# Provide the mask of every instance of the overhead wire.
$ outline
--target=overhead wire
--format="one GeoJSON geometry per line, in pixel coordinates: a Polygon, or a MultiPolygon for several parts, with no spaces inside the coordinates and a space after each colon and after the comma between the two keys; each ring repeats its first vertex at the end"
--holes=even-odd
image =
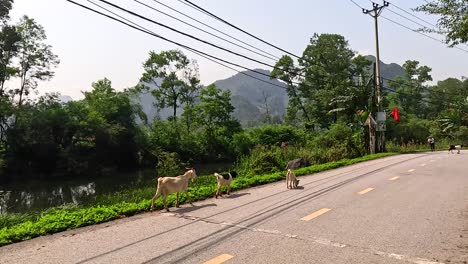
{"type": "Polygon", "coordinates": [[[203,43],[224,51],[235,55],[243,58],[260,64],[266,66],[270,67],[274,69],[279,69],[276,66],[250,57],[228,49],[218,45],[194,36],[190,34],[186,33],[164,24],[151,19],[127,9],[115,4],[105,0],[96,0],[120,10],[137,17],[162,27],[170,30],[177,33],[193,39],[203,43]]]}
{"type": "MultiPolygon", "coordinates": [[[[405,28],[411,31],[419,34],[436,41],[444,44],[446,43],[444,41],[433,37],[423,33],[417,30],[411,28],[393,20],[386,17],[382,15],[381,16],[381,17],[395,24],[405,28]]],[[[468,50],[466,50],[462,48],[455,46],[451,48],[453,48],[458,49],[467,53],[468,53],[468,50]]]]}
{"type": "MultiPolygon", "coordinates": [[[[398,94],[404,96],[408,97],[412,97],[415,96],[407,93],[401,92],[400,92],[394,89],[383,86],[382,87],[383,89],[390,92],[398,94]]],[[[440,105],[431,101],[428,101],[422,98],[418,100],[420,100],[420,101],[425,103],[427,104],[440,105]]]]}
{"type": "Polygon", "coordinates": [[[393,6],[402,11],[408,14],[425,23],[432,26],[433,27],[437,27],[436,25],[421,18],[405,10],[397,5],[393,3],[391,3],[391,6],[393,6]]]}
{"type": "Polygon", "coordinates": [[[225,60],[190,47],[168,39],[157,34],[140,25],[121,16],[97,4],[90,0],[87,1],[118,17],[123,20],[120,20],[116,18],[76,2],[71,0],[65,0],[80,7],[103,16],[132,28],[141,32],[148,34],[166,41],[176,45],[194,53],[221,65],[258,80],[281,88],[286,89],[286,87],[273,83],[267,81],[246,73],[245,73],[221,63],[222,62],[233,65],[258,74],[266,76],[271,78],[271,76],[262,72],[252,69],[250,69],[244,66],[234,63],[225,60]]]}
{"type": "MultiPolygon", "coordinates": [[[[436,41],[444,44],[446,43],[444,41],[431,36],[423,33],[417,30],[411,28],[393,20],[386,17],[382,15],[379,16],[395,24],[405,28],[411,31],[419,34],[436,41]]],[[[455,46],[451,47],[468,53],[468,50],[455,46]]],[[[362,9],[364,9],[363,7],[358,4],[354,1],[352,0],[348,0],[358,7],[362,9]]],[[[403,15],[399,14],[397,15],[404,17],[403,15]]],[[[395,13],[397,12],[392,11],[391,12],[395,13]]],[[[369,2],[373,3],[372,1],[369,2]]]]}
{"type": "Polygon", "coordinates": [[[407,83],[401,83],[397,81],[383,77],[380,77],[384,80],[388,81],[388,82],[397,84],[408,87],[413,88],[415,88],[425,90],[430,92],[442,94],[447,95],[460,96],[460,94],[458,94],[446,92],[439,91],[431,89],[428,88],[423,86],[419,87],[412,85],[411,85],[407,83]]]}
{"type": "Polygon", "coordinates": [[[255,39],[274,48],[290,55],[299,59],[301,57],[295,54],[277,46],[254,35],[229,22],[210,12],[198,5],[188,0],[177,0],[182,3],[183,3],[192,8],[208,15],[228,25],[233,28],[234,28],[255,39]]]}
{"type": "Polygon", "coordinates": [[[428,27],[422,24],[421,23],[409,18],[408,17],[401,14],[390,9],[388,9],[386,10],[397,15],[401,17],[418,25],[424,27],[422,28],[426,28],[428,27]]]}
{"type": "MultiPolygon", "coordinates": [[[[430,32],[439,34],[447,38],[447,35],[443,34],[443,33],[438,31],[437,26],[438,25],[429,22],[423,19],[422,19],[415,15],[392,3],[388,2],[391,4],[390,7],[395,7],[404,12],[422,21],[431,26],[432,27],[429,27],[418,22],[390,9],[387,10],[401,17],[418,25],[422,27],[424,28],[418,30],[418,31],[427,29],[431,31],[430,32]]],[[[467,46],[468,46],[467,44],[463,44],[467,46]]]]}
{"type": "Polygon", "coordinates": [[[261,49],[254,46],[235,37],[217,29],[201,21],[182,12],[172,7],[157,0],[151,0],[179,14],[196,22],[217,32],[223,35],[235,40],[248,46],[259,51],[276,58],[279,59],[279,57],[273,54],[261,49]]]}
{"type": "Polygon", "coordinates": [[[236,46],[248,51],[249,51],[258,55],[269,59],[275,61],[277,60],[277,58],[267,55],[261,53],[252,49],[243,46],[233,42],[225,38],[219,36],[201,28],[191,24],[176,17],[166,13],[138,0],[133,0],[139,4],[159,13],[171,18],[182,23],[214,37],[222,40],[236,46]]]}
{"type": "MultiPolygon", "coordinates": [[[[271,76],[262,72],[257,71],[235,63],[230,62],[203,52],[182,44],[172,41],[161,36],[121,16],[93,2],[89,0],[87,1],[105,10],[136,26],[131,25],[108,15],[102,13],[93,9],[70,0],[65,0],[86,9],[99,14],[108,18],[114,20],[130,27],[143,32],[154,36],[174,44],[184,48],[198,55],[225,67],[260,81],[285,89],[285,86],[278,85],[240,71],[236,69],[221,63],[222,62],[259,74],[271,78],[271,76]]],[[[383,77],[381,78],[388,81],[395,82],[395,81],[383,77]]],[[[402,84],[408,86],[408,84],[402,84]]]]}

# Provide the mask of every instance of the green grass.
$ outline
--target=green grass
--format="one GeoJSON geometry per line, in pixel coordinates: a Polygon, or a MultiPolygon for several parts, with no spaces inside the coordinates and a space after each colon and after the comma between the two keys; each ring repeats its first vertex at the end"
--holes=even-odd
{"type": "MultiPolygon", "coordinates": [[[[94,205],[81,206],[63,206],[49,209],[39,213],[35,213],[20,215],[10,215],[0,216],[0,223],[2,227],[0,230],[0,246],[16,242],[30,239],[35,237],[73,229],[84,226],[96,224],[147,211],[150,205],[150,199],[154,194],[156,186],[124,191],[110,195],[99,196],[94,205]]],[[[296,170],[296,175],[306,175],[366,161],[398,154],[399,153],[380,153],[352,159],[345,159],[338,161],[314,165],[296,170]]],[[[277,172],[277,173],[257,175],[248,175],[240,177],[234,179],[231,185],[231,190],[239,190],[251,187],[279,181],[284,179],[284,172],[277,172]]],[[[197,201],[212,197],[216,189],[216,179],[212,176],[199,176],[195,182],[190,184],[189,191],[192,200],[197,201]]],[[[175,195],[170,195],[167,200],[169,206],[173,206],[175,202],[175,195]]],[[[163,209],[162,199],[158,199],[155,204],[156,209],[163,209]]],[[[183,193],[180,198],[181,203],[186,202],[186,198],[183,193]]]]}

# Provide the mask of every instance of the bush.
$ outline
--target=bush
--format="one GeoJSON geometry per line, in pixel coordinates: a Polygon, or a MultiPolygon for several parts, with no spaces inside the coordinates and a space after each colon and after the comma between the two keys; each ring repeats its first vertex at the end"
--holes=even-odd
{"type": "Polygon", "coordinates": [[[161,152],[159,155],[159,160],[158,164],[156,168],[159,176],[175,176],[180,175],[181,169],[186,166],[179,158],[177,153],[165,152],[161,152]]]}

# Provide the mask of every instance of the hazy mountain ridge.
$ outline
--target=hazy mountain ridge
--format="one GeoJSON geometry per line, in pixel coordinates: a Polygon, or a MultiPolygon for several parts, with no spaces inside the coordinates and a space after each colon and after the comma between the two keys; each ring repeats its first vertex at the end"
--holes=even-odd
{"type": "MultiPolygon", "coordinates": [[[[283,120],[285,114],[288,102],[288,98],[284,84],[275,79],[271,79],[263,74],[270,75],[270,71],[261,69],[254,69],[262,74],[250,71],[246,71],[234,75],[228,78],[220,80],[214,82],[215,85],[222,90],[229,90],[231,93],[231,102],[235,109],[233,115],[243,125],[259,124],[266,117],[267,107],[270,117],[275,117],[283,120]],[[258,79],[251,78],[245,74],[253,76],[258,79]]],[[[163,108],[158,111],[154,104],[154,99],[150,91],[139,95],[135,100],[141,104],[143,111],[148,115],[148,120],[152,120],[157,116],[164,119],[172,115],[172,108],[163,108]]],[[[389,79],[393,79],[398,76],[404,76],[404,69],[399,65],[395,63],[387,64],[381,61],[381,77],[389,79]]],[[[371,62],[375,62],[375,56],[369,55],[365,57],[371,62]]],[[[182,115],[183,109],[180,106],[177,110],[178,115],[182,115]]],[[[69,96],[63,95],[63,101],[72,99],[69,96]]],[[[155,88],[155,85],[149,84],[150,88],[155,88]]],[[[370,71],[372,74],[372,66],[370,71]]]]}

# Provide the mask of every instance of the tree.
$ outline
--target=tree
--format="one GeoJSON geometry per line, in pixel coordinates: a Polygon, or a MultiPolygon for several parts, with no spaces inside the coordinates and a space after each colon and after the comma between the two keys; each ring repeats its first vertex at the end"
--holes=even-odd
{"type": "Polygon", "coordinates": [[[197,118],[196,116],[197,123],[201,124],[206,130],[209,135],[214,135],[214,131],[218,128],[221,128],[229,126],[234,122],[237,122],[231,115],[234,110],[234,108],[231,103],[230,98],[231,94],[229,90],[223,91],[215,86],[216,85],[212,84],[207,87],[201,90],[199,99],[201,103],[194,107],[197,114],[197,118]]]}
{"type": "Polygon", "coordinates": [[[299,76],[301,70],[296,67],[292,58],[284,54],[275,65],[275,69],[271,73],[271,78],[275,78],[279,79],[287,84],[287,92],[289,99],[287,110],[287,119],[290,123],[297,119],[304,119],[307,123],[311,122],[308,111],[304,106],[303,99],[304,97],[298,87],[297,83],[303,80],[299,76]]]}
{"type": "Polygon", "coordinates": [[[14,0],[4,0],[0,1],[0,22],[5,23],[8,19],[9,21],[9,13],[12,7],[13,1],[14,0]]]}
{"type": "Polygon", "coordinates": [[[229,139],[231,139],[234,133],[240,131],[240,123],[232,117],[231,113],[235,110],[230,101],[230,91],[223,91],[215,86],[216,85],[212,84],[200,91],[200,103],[194,107],[195,118],[196,122],[204,128],[206,137],[207,153],[210,155],[215,155],[226,152],[226,149],[229,144],[229,139]]]}
{"type": "Polygon", "coordinates": [[[405,72],[405,78],[398,77],[393,81],[389,82],[389,85],[397,92],[388,96],[390,104],[399,106],[403,113],[412,114],[421,118],[426,116],[428,107],[424,100],[428,87],[423,84],[433,79],[430,73],[432,69],[426,66],[419,66],[419,61],[407,60],[403,65],[405,72]]]}
{"type": "Polygon", "coordinates": [[[465,0],[433,0],[414,9],[417,11],[440,16],[437,23],[437,29],[423,29],[424,31],[441,33],[447,36],[445,40],[447,44],[452,47],[462,43],[468,43],[468,2],[465,0]]]}
{"type": "Polygon", "coordinates": [[[173,108],[173,119],[175,120],[177,116],[177,109],[181,104],[192,105],[195,96],[200,87],[199,83],[198,68],[195,62],[191,61],[179,50],[171,50],[158,53],[151,51],[148,59],[144,63],[144,72],[140,80],[144,89],[150,89],[149,84],[156,86],[152,93],[156,100],[155,105],[160,108],[169,107],[173,108]]]}
{"type": "Polygon", "coordinates": [[[353,68],[352,59],[355,53],[350,49],[347,41],[343,36],[335,34],[314,34],[299,61],[300,66],[304,68],[305,79],[298,88],[304,98],[304,106],[311,115],[311,119],[322,127],[327,127],[338,120],[338,112],[329,112],[337,106],[333,104],[332,99],[342,95],[348,95],[353,82],[353,68]]]}
{"type": "Polygon", "coordinates": [[[24,95],[28,95],[30,91],[37,88],[38,81],[48,80],[54,76],[52,69],[58,65],[59,61],[57,56],[51,51],[51,46],[44,43],[46,36],[44,29],[32,19],[24,15],[17,26],[17,31],[20,37],[20,40],[18,46],[18,76],[20,79],[20,87],[16,89],[16,93],[19,97],[18,106],[21,107],[24,95]]]}
{"type": "Polygon", "coordinates": [[[468,128],[468,80],[463,81],[453,78],[449,78],[443,81],[439,81],[436,86],[431,87],[429,95],[429,101],[431,105],[430,117],[437,120],[442,133],[441,134],[456,138],[462,141],[466,139],[468,128]]]}
{"type": "Polygon", "coordinates": [[[105,78],[92,84],[93,90],[89,92],[84,93],[85,97],[81,103],[81,107],[78,108],[78,115],[81,115],[77,132],[82,140],[90,142],[94,146],[97,160],[105,164],[112,166],[131,167],[136,165],[137,160],[138,144],[137,140],[138,128],[136,124],[136,117],[140,114],[139,109],[130,99],[126,92],[118,92],[113,89],[110,80],[105,78]]]}
{"type": "Polygon", "coordinates": [[[12,99],[10,94],[5,91],[5,82],[17,74],[17,68],[12,65],[12,59],[16,57],[18,49],[18,44],[20,40],[20,36],[16,30],[16,27],[7,24],[9,17],[9,12],[12,7],[12,0],[0,1],[0,23],[1,27],[0,34],[0,145],[5,143],[6,131],[10,124],[9,119],[13,114],[14,108],[12,99]]]}

